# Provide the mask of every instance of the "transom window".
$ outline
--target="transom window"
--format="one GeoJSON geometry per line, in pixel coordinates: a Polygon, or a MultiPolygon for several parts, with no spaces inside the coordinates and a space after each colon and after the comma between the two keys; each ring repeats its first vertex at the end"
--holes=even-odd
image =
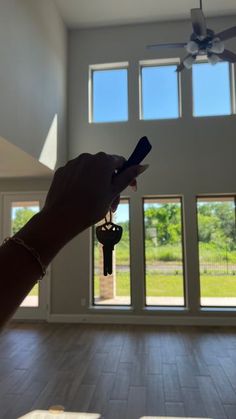
{"type": "Polygon", "coordinates": [[[109,64],[90,66],[89,89],[90,90],[89,99],[90,104],[89,109],[89,118],[90,122],[100,123],[105,122],[111,122],[128,121],[128,70],[127,72],[128,63],[119,63],[117,64],[109,64]]]}
{"type": "Polygon", "coordinates": [[[193,96],[193,114],[195,117],[212,116],[228,115],[232,114],[231,84],[231,65],[227,62],[220,62],[214,65],[204,62],[200,62],[193,65],[192,70],[193,96]]]}
{"type": "Polygon", "coordinates": [[[154,62],[140,62],[140,118],[145,120],[166,119],[174,119],[180,117],[180,92],[179,83],[180,75],[176,71],[177,66],[176,62],[167,64],[160,61],[159,64],[154,62]]]}

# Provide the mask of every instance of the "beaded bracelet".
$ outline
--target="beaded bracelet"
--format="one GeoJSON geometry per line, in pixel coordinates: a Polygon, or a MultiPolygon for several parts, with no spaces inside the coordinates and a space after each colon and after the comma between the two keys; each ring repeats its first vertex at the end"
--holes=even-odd
{"type": "Polygon", "coordinates": [[[14,237],[7,237],[3,242],[3,244],[8,243],[6,242],[11,241],[17,243],[17,244],[22,246],[31,253],[31,254],[38,263],[40,266],[42,272],[42,276],[40,278],[41,280],[46,273],[46,266],[42,263],[39,255],[36,250],[28,246],[22,239],[14,237]]]}

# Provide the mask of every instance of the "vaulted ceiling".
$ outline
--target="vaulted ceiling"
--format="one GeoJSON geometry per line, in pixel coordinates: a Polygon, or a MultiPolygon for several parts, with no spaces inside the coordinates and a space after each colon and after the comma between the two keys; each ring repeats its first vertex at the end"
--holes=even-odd
{"type": "MultiPolygon", "coordinates": [[[[54,0],[57,5],[62,16],[66,24],[70,27],[85,28],[103,26],[120,25],[160,21],[184,19],[190,17],[190,8],[199,7],[199,0],[54,0]]],[[[221,16],[236,14],[236,0],[203,0],[203,9],[206,17],[221,16]]]]}
{"type": "Polygon", "coordinates": [[[28,177],[45,177],[50,178],[52,175],[52,171],[47,167],[40,163],[39,161],[11,143],[0,137],[0,178],[28,177]]]}

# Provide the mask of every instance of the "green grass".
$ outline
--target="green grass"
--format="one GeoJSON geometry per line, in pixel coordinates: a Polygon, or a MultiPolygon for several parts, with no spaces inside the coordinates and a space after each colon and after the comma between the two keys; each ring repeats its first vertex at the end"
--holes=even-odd
{"type": "Polygon", "coordinates": [[[201,293],[202,297],[236,297],[236,276],[234,275],[224,275],[214,276],[202,275],[201,278],[201,293]]]}
{"type": "Polygon", "coordinates": [[[146,278],[147,296],[158,296],[162,297],[167,296],[178,297],[183,296],[183,277],[180,275],[158,275],[155,273],[148,273],[146,278]]]}
{"type": "MultiPolygon", "coordinates": [[[[150,241],[146,241],[146,262],[150,265],[156,263],[157,261],[174,262],[182,262],[182,249],[181,244],[172,245],[154,246],[150,241]]],[[[231,264],[236,264],[236,251],[228,251],[224,248],[217,247],[211,244],[200,243],[199,250],[200,261],[203,265],[205,263],[222,264],[226,264],[226,260],[231,264]]],[[[116,259],[119,265],[124,265],[129,264],[129,246],[128,241],[121,241],[116,248],[116,259]]],[[[96,245],[95,250],[95,260],[98,261],[99,257],[98,247],[96,245]]]]}
{"type": "Polygon", "coordinates": [[[236,264],[236,251],[234,250],[230,251],[223,247],[222,248],[214,246],[213,244],[201,243],[200,242],[199,249],[199,254],[201,263],[208,262],[212,262],[212,261],[216,264],[220,262],[223,263],[227,261],[232,264],[236,264]]]}
{"type": "Polygon", "coordinates": [[[182,249],[181,244],[177,245],[156,246],[156,247],[147,242],[146,245],[146,252],[145,256],[146,258],[146,262],[149,264],[153,264],[157,262],[158,261],[163,261],[168,262],[173,261],[175,262],[182,261],[182,249]]]}
{"type": "MultiPolygon", "coordinates": [[[[147,274],[146,282],[147,286],[147,296],[164,296],[179,297],[183,296],[183,279],[181,275],[159,275],[155,272],[151,272],[147,274]]],[[[217,276],[211,275],[201,275],[201,297],[236,297],[236,276],[232,275],[221,275],[217,276]]],[[[116,296],[130,296],[130,285],[128,272],[117,273],[117,281],[116,296]]],[[[99,295],[99,279],[96,275],[95,282],[95,295],[99,295]]]]}

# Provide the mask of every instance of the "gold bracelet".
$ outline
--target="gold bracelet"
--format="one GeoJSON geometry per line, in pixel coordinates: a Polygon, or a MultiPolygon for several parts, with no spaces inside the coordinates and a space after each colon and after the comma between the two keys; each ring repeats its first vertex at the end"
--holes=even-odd
{"type": "Polygon", "coordinates": [[[6,242],[11,241],[17,243],[17,244],[22,246],[31,253],[31,254],[38,263],[40,266],[42,273],[41,277],[40,278],[41,280],[46,273],[46,267],[41,261],[40,256],[35,249],[32,248],[25,243],[22,239],[14,237],[7,237],[3,242],[3,244],[8,243],[6,242]]]}

